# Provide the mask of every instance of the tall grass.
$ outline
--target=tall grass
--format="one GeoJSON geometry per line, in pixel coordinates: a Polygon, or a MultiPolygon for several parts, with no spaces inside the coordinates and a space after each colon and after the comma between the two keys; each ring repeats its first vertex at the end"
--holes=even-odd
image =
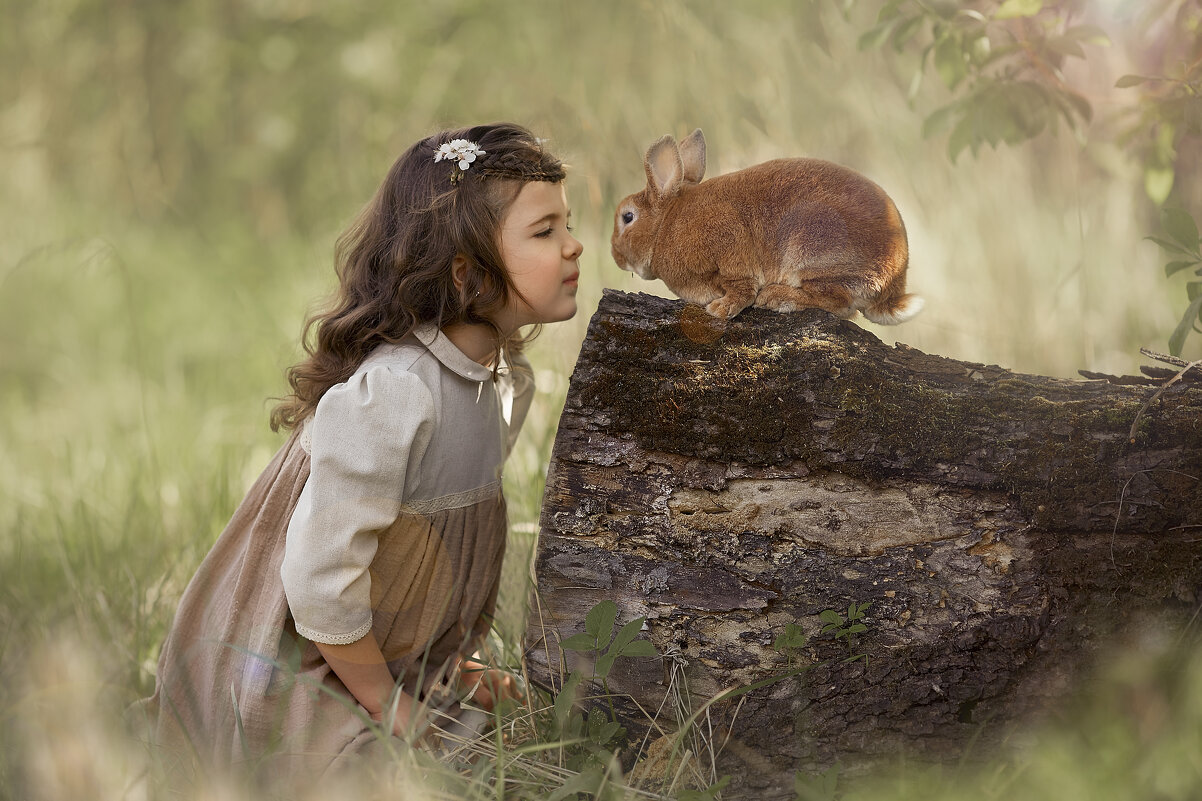
{"type": "MultiPolygon", "coordinates": [[[[941,143],[924,141],[889,62],[854,50],[855,28],[827,15],[828,55],[798,5],[780,2],[731,3],[360,4],[354,9],[261,0],[216,16],[201,3],[10,4],[0,80],[0,166],[12,179],[0,185],[0,643],[0,794],[10,798],[159,797],[153,780],[139,781],[139,754],[117,736],[116,710],[151,690],[157,649],[184,585],[247,487],[283,440],[265,426],[270,397],[280,393],[305,313],[332,285],[332,241],[406,143],[443,123],[514,118],[549,136],[573,167],[568,190],[585,250],[578,319],[548,329],[532,350],[540,392],[506,476],[513,530],[500,604],[499,639],[512,654],[524,625],[530,559],[548,455],[575,355],[602,287],[664,292],[614,268],[607,243],[612,204],[642,182],[641,152],[661,133],[706,129],[712,175],[778,155],[804,154],[842,161],[878,180],[895,197],[912,235],[911,287],[929,300],[920,319],[880,335],[949,356],[1067,377],[1079,368],[1133,372],[1139,345],[1160,346],[1179,317],[1179,288],[1162,280],[1132,170],[1104,146],[1083,147],[1068,137],[949,164],[941,143]]],[[[1079,719],[1105,740],[1114,760],[1108,772],[1083,770],[1080,732],[1068,725],[989,769],[942,775],[914,769],[862,797],[931,798],[998,796],[1042,783],[1083,799],[1152,786],[1167,799],[1199,786],[1197,664],[1181,667],[1166,718],[1152,736],[1122,707],[1079,719]]],[[[366,797],[451,793],[411,781],[418,773],[479,798],[503,796],[495,771],[507,765],[527,797],[548,798],[573,778],[567,768],[539,768],[535,723],[513,721],[513,740],[472,744],[486,756],[465,773],[414,763],[371,788],[366,797]]],[[[236,792],[216,786],[196,788],[197,799],[236,792]]],[[[929,107],[941,99],[933,87],[916,102],[929,107]]],[[[1130,688],[1100,690],[1117,705],[1130,688]]],[[[1098,69],[1122,72],[1120,53],[1098,69]]]]}

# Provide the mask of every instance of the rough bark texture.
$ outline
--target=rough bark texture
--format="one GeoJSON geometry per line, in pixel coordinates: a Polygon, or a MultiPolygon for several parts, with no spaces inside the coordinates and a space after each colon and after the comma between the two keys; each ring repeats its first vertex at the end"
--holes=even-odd
{"type": "MultiPolygon", "coordinates": [[[[790,655],[771,647],[789,622],[803,627],[810,640],[793,658],[813,667],[711,709],[715,743],[730,737],[717,763],[746,797],[791,797],[793,771],[862,764],[903,751],[932,760],[954,757],[975,737],[974,754],[986,754],[1013,726],[1028,724],[1072,691],[1101,648],[1135,628],[1184,620],[1196,613],[1202,589],[1202,386],[1182,380],[1144,412],[1133,444],[1127,431],[1155,388],[1033,376],[884,345],[868,331],[818,310],[783,315],[752,308],[725,324],[682,302],[608,291],[591,323],[571,383],[548,474],[537,560],[537,597],[528,634],[528,659],[535,680],[557,687],[568,668],[554,643],[582,630],[587,611],[602,598],[617,602],[620,622],[646,615],[649,638],[666,657],[618,660],[608,687],[654,713],[671,684],[686,680],[694,708],[726,688],[788,673],[790,655]],[[820,632],[822,610],[845,610],[852,601],[872,602],[866,625],[850,646],[868,658],[845,664],[849,644],[820,632]]],[[[630,700],[619,699],[618,709],[634,732],[646,728],[646,718],[630,700]]]]}

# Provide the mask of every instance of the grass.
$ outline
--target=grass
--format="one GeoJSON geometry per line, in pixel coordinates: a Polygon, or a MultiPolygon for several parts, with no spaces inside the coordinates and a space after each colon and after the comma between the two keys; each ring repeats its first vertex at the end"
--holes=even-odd
{"type": "MultiPolygon", "coordinates": [[[[283,440],[265,425],[270,397],[280,392],[306,309],[329,289],[332,241],[402,146],[445,121],[516,118],[549,135],[573,166],[568,190],[585,248],[579,317],[545,332],[532,350],[540,392],[506,476],[513,528],[499,607],[499,643],[512,655],[524,625],[532,548],[547,459],[576,352],[602,287],[663,292],[613,268],[607,241],[613,202],[641,185],[641,150],[662,133],[706,129],[712,175],[782,154],[816,155],[855,166],[890,190],[911,230],[911,286],[929,302],[917,321],[877,333],[931,352],[1051,375],[1135,371],[1141,344],[1161,350],[1180,313],[1180,286],[1164,280],[1134,171],[1103,144],[1084,147],[1067,137],[948,164],[940,141],[924,141],[886,62],[854,49],[855,31],[830,22],[829,57],[813,44],[791,4],[532,4],[505,14],[468,2],[414,10],[324,11],[302,3],[256,2],[245,17],[211,18],[197,2],[183,2],[165,27],[152,4],[15,4],[3,54],[0,164],[12,178],[0,190],[0,649],[0,798],[165,798],[134,747],[117,735],[119,710],[151,689],[156,652],[184,585],[253,478],[283,440]],[[143,74],[146,63],[177,58],[143,74]]],[[[982,767],[933,769],[911,765],[838,787],[844,798],[1192,798],[1202,786],[1202,690],[1195,656],[1120,650],[1079,711],[982,767]]],[[[548,728],[554,709],[547,704],[508,718],[499,738],[460,744],[476,764],[440,764],[410,753],[366,788],[344,788],[346,798],[558,798],[582,774],[617,789],[623,780],[605,763],[576,762],[548,728]]],[[[193,798],[260,798],[215,776],[193,798]]],[[[684,772],[636,796],[686,798],[684,772]]],[[[816,779],[801,797],[824,797],[816,779]]]]}

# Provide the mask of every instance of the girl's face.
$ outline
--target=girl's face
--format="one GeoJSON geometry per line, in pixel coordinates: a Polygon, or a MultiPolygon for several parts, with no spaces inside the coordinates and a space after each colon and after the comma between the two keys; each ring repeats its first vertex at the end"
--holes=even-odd
{"type": "Polygon", "coordinates": [[[497,321],[503,331],[510,332],[527,325],[567,320],[574,316],[577,310],[576,297],[579,272],[578,259],[582,252],[582,245],[572,234],[568,225],[570,214],[563,185],[540,181],[524,183],[519,193],[502,218],[500,228],[500,252],[513,285],[524,299],[513,295],[497,321]]]}

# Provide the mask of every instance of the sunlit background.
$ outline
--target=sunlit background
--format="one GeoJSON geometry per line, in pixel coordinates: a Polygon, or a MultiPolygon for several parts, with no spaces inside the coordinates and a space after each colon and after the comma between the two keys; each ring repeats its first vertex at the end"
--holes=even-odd
{"type": "MultiPolygon", "coordinates": [[[[603,287],[668,294],[614,267],[608,247],[613,205],[643,184],[642,153],[661,134],[705,130],[711,176],[779,156],[806,155],[844,163],[869,176],[893,195],[912,240],[909,287],[928,301],[920,317],[897,328],[866,326],[883,339],[955,358],[1070,378],[1078,369],[1135,373],[1141,345],[1162,352],[1187,303],[1182,278],[1165,279],[1160,248],[1143,239],[1159,225],[1140,170],[1113,135],[1129,101],[1113,83],[1156,57],[1130,20],[1141,3],[1079,3],[1082,15],[1111,35],[1111,47],[1091,45],[1069,74],[1094,107],[1089,135],[1061,128],[1027,143],[948,158],[946,135],[923,138],[922,120],[953,96],[931,76],[908,98],[917,55],[856,47],[881,4],[806,0],[565,2],[236,0],[2,0],[0,9],[0,599],[0,787],[28,781],[18,742],[42,709],[53,709],[53,690],[21,691],[32,654],[71,635],[103,644],[88,675],[113,709],[149,691],[159,642],[185,583],[248,485],[283,440],[266,427],[271,398],[283,392],[283,369],[296,360],[303,316],[333,287],[332,245],[403,148],[438,128],[506,119],[532,127],[571,167],[567,190],[584,252],[578,317],[546,330],[532,352],[540,387],[538,404],[507,477],[515,535],[502,602],[503,636],[513,642],[521,628],[529,555],[548,453],[575,356],[603,287]]],[[[1184,355],[1202,356],[1195,340],[1184,355]]]]}

